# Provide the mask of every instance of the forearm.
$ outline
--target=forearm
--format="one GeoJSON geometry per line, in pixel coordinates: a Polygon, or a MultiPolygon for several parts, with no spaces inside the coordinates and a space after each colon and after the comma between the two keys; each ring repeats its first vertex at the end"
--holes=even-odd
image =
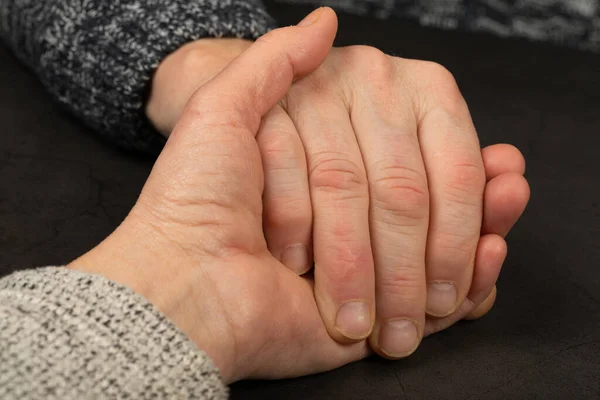
{"type": "Polygon", "coordinates": [[[210,1],[206,0],[113,0],[107,1],[39,0],[34,2],[27,0],[0,0],[0,35],[22,61],[34,71],[54,98],[67,109],[104,137],[124,147],[157,153],[164,143],[164,139],[152,128],[145,115],[144,106],[154,71],[161,61],[184,44],[205,37],[235,37],[255,39],[272,27],[272,23],[259,0],[210,1]]]}
{"type": "Polygon", "coordinates": [[[32,399],[53,397],[60,398],[177,398],[226,399],[227,391],[211,361],[191,341],[144,299],[129,289],[97,276],[62,268],[46,268],[14,274],[0,281],[0,398],[25,398],[32,399]]]}

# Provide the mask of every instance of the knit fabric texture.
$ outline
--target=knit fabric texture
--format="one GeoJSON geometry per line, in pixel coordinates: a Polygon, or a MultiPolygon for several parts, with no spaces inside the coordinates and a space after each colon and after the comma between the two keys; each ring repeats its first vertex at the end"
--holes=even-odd
{"type": "Polygon", "coordinates": [[[59,103],[101,135],[122,147],[156,154],[161,150],[165,140],[151,125],[145,115],[144,106],[153,72],[165,57],[186,43],[205,37],[232,37],[256,39],[275,25],[258,0],[0,0],[0,36],[21,60],[35,72],[48,91],[59,103]]]}
{"type": "Polygon", "coordinates": [[[61,267],[47,267],[41,269],[19,272],[0,280],[0,398],[4,400],[17,399],[87,399],[91,398],[138,399],[227,399],[227,389],[220,380],[218,372],[204,353],[146,300],[129,289],[99,276],[91,275],[61,267]]]}

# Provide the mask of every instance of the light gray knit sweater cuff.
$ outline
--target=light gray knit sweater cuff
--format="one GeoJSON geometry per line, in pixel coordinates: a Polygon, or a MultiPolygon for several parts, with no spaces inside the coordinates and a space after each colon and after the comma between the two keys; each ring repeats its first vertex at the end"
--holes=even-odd
{"type": "Polygon", "coordinates": [[[151,125],[145,115],[145,103],[153,73],[161,61],[184,44],[205,37],[233,37],[255,39],[274,27],[274,22],[267,14],[260,0],[88,0],[84,1],[56,0],[33,1],[29,0],[0,0],[0,34],[19,58],[32,68],[56,100],[105,138],[126,148],[140,150],[157,154],[166,140],[151,125]]]}
{"type": "Polygon", "coordinates": [[[60,267],[49,267],[16,273],[0,280],[0,399],[42,399],[50,398],[71,399],[94,398],[162,398],[227,399],[227,391],[211,361],[180,331],[143,298],[127,288],[100,277],[60,267]]]}

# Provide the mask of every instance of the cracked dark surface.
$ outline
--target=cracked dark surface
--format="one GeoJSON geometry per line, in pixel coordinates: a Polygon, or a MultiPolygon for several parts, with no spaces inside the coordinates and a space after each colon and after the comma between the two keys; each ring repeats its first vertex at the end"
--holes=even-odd
{"type": "MultiPolygon", "coordinates": [[[[339,44],[372,44],[398,56],[436,60],[447,66],[455,75],[469,104],[483,144],[505,141],[517,145],[528,159],[528,176],[532,189],[532,200],[526,213],[508,239],[509,255],[498,285],[499,297],[495,309],[480,321],[461,324],[427,339],[414,356],[404,361],[389,362],[373,358],[325,374],[278,382],[245,382],[233,385],[232,399],[503,399],[600,399],[600,148],[600,56],[519,41],[504,41],[489,36],[425,30],[395,21],[378,21],[341,15],[339,44]]],[[[80,124],[57,109],[34,78],[0,44],[0,276],[21,268],[66,263],[98,243],[118,225],[135,201],[154,160],[122,152],[98,140],[80,124]]],[[[294,23],[306,7],[270,7],[283,24],[294,23]]]]}

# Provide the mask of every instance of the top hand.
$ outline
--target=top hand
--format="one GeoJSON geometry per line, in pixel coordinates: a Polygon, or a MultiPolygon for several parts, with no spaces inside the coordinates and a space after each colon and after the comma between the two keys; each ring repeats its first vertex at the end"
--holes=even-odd
{"type": "Polygon", "coordinates": [[[330,335],[340,342],[352,342],[370,336],[371,347],[384,357],[397,358],[409,355],[415,350],[424,334],[457,320],[491,293],[506,252],[504,237],[527,203],[528,187],[522,175],[524,166],[521,155],[513,148],[491,148],[518,161],[497,176],[508,187],[512,203],[497,206],[503,195],[492,184],[486,193],[486,208],[495,208],[505,226],[492,220],[499,217],[491,211],[483,222],[492,229],[482,229],[486,175],[478,140],[467,106],[453,78],[448,71],[436,64],[390,57],[373,48],[357,46],[333,49],[323,64],[312,74],[294,84],[282,102],[266,116],[257,138],[265,170],[265,233],[272,253],[287,261],[283,250],[313,244],[315,267],[315,296],[330,335]],[[477,258],[479,266],[478,279],[472,286],[473,270],[477,258]],[[430,316],[430,327],[426,328],[426,315],[430,316]],[[470,300],[457,312],[469,294],[470,300]]]}
{"type": "MultiPolygon", "coordinates": [[[[422,335],[442,329],[471,312],[483,301],[483,312],[493,304],[493,298],[484,301],[492,290],[506,251],[504,237],[523,209],[529,197],[522,157],[513,147],[486,148],[482,162],[477,138],[465,103],[451,75],[439,65],[390,57],[367,46],[334,49],[318,71],[294,85],[282,102],[267,115],[257,137],[265,168],[265,233],[271,252],[299,274],[311,266],[310,249],[314,241],[316,291],[318,303],[330,335],[340,341],[359,340],[369,335],[377,317],[370,343],[378,353],[392,358],[405,356],[415,349],[422,335]],[[358,317],[347,312],[337,313],[347,301],[352,312],[363,312],[358,317]],[[484,194],[484,162],[489,182],[484,194]],[[380,329],[390,320],[390,331],[380,329]],[[360,308],[358,299],[367,303],[367,308],[360,308]],[[406,322],[416,322],[416,328],[406,322]]],[[[166,134],[192,92],[250,44],[232,39],[222,46],[216,40],[202,42],[202,52],[194,52],[195,43],[168,58],[157,72],[148,114],[166,134]]]]}

